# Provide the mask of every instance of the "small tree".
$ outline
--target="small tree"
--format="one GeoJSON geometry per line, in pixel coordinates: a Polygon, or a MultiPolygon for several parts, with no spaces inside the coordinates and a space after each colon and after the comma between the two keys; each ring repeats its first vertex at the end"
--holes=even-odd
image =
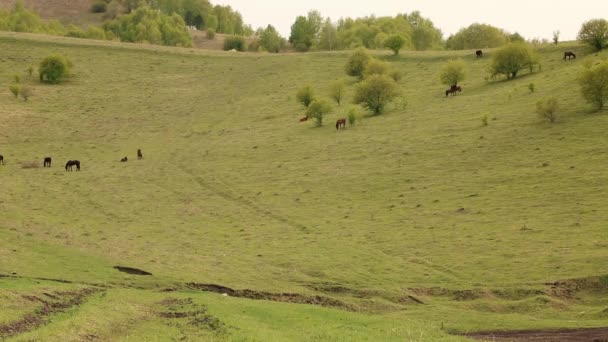
{"type": "Polygon", "coordinates": [[[440,74],[440,79],[443,84],[450,86],[455,86],[465,78],[465,73],[464,71],[465,65],[464,61],[460,60],[452,60],[445,64],[442,68],[440,74]]]}
{"type": "Polygon", "coordinates": [[[10,92],[15,96],[16,99],[19,95],[20,90],[20,86],[16,84],[12,84],[14,85],[10,85],[9,88],[10,92]]]}
{"type": "Polygon", "coordinates": [[[297,101],[301,103],[304,107],[309,107],[311,103],[315,100],[314,89],[310,86],[306,86],[302,88],[301,88],[297,91],[296,96],[297,101]]]}
{"type": "Polygon", "coordinates": [[[306,115],[315,119],[316,126],[321,127],[323,122],[323,117],[327,114],[331,112],[332,108],[330,104],[326,100],[320,99],[322,100],[314,100],[307,109],[306,115]]]}
{"type": "Polygon", "coordinates": [[[206,38],[209,40],[213,40],[215,39],[216,31],[214,29],[210,28],[209,27],[206,31],[206,38]]]}
{"type": "Polygon", "coordinates": [[[579,77],[579,83],[581,87],[582,94],[586,101],[596,106],[598,110],[602,110],[608,99],[608,61],[605,61],[593,67],[590,66],[585,69],[579,77]]]}
{"type": "Polygon", "coordinates": [[[340,106],[343,98],[344,97],[345,87],[346,87],[344,81],[340,80],[333,82],[330,87],[330,95],[333,100],[340,106]]]}
{"type": "Polygon", "coordinates": [[[595,19],[587,21],[583,24],[578,34],[578,40],[586,43],[594,47],[595,49],[600,50],[604,48],[608,43],[608,22],[604,19],[595,19]]]}
{"type": "Polygon", "coordinates": [[[33,94],[33,92],[31,88],[26,86],[23,86],[20,90],[19,94],[23,99],[23,100],[27,102],[30,96],[31,97],[33,94]]]}
{"type": "Polygon", "coordinates": [[[348,110],[347,117],[348,121],[350,126],[354,126],[358,120],[360,116],[360,113],[356,106],[355,108],[354,106],[348,110]]]}
{"type": "Polygon", "coordinates": [[[556,45],[558,45],[559,42],[560,32],[559,30],[555,30],[557,31],[553,31],[553,43],[556,45]]]}
{"type": "Polygon", "coordinates": [[[393,34],[388,37],[384,42],[384,47],[385,47],[393,51],[394,55],[399,55],[399,52],[406,42],[406,38],[405,38],[401,35],[397,34],[393,34]]]}
{"type": "Polygon", "coordinates": [[[501,74],[507,75],[507,79],[515,78],[520,71],[527,68],[532,72],[535,66],[539,66],[539,60],[537,55],[528,44],[519,42],[517,43],[511,43],[497,50],[494,54],[490,70],[492,77],[501,74]]]}
{"type": "Polygon", "coordinates": [[[362,104],[367,109],[372,111],[376,115],[381,114],[384,110],[387,104],[391,102],[397,95],[396,83],[389,77],[385,75],[374,75],[365,80],[358,85],[355,95],[355,103],[362,104]]]}
{"type": "Polygon", "coordinates": [[[246,45],[245,38],[241,36],[229,36],[231,37],[226,37],[224,41],[224,50],[227,51],[234,50],[242,52],[246,50],[246,45]]]}
{"type": "Polygon", "coordinates": [[[346,73],[350,76],[354,76],[362,78],[366,67],[369,62],[371,58],[367,51],[361,48],[362,49],[358,49],[350,56],[346,65],[346,73]]]}
{"type": "Polygon", "coordinates": [[[40,63],[39,70],[40,81],[46,83],[56,84],[69,75],[70,64],[68,60],[62,56],[58,55],[51,55],[47,57],[40,63]]]}
{"type": "Polygon", "coordinates": [[[538,115],[552,123],[557,120],[557,115],[556,113],[559,107],[558,102],[556,98],[552,97],[544,101],[538,101],[536,105],[538,115]]]}
{"type": "Polygon", "coordinates": [[[384,75],[388,74],[389,70],[389,68],[386,62],[381,61],[377,59],[371,59],[367,64],[364,71],[364,78],[367,78],[374,75],[384,75]]]}

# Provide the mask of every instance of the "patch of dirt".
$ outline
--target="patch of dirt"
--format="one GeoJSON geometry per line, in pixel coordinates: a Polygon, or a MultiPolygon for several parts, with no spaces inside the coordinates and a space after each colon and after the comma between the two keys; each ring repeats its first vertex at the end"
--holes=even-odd
{"type": "Polygon", "coordinates": [[[78,291],[57,292],[51,295],[61,300],[57,301],[47,301],[35,296],[22,296],[28,300],[42,303],[42,307],[18,320],[0,325],[0,340],[26,332],[33,330],[47,322],[49,317],[53,315],[71,308],[82,304],[89,296],[102,291],[100,288],[85,288],[78,291]]]}
{"type": "Polygon", "coordinates": [[[484,341],[499,341],[522,342],[579,342],[583,341],[588,342],[608,342],[608,328],[591,328],[587,329],[566,329],[558,330],[554,329],[522,331],[505,331],[483,332],[474,333],[462,335],[471,338],[484,341]]]}
{"type": "Polygon", "coordinates": [[[293,293],[273,293],[257,291],[247,289],[243,290],[235,290],[224,286],[213,284],[205,284],[189,283],[185,284],[190,288],[208,292],[212,292],[216,293],[225,294],[232,297],[245,298],[256,300],[263,300],[301,304],[306,304],[337,308],[353,311],[356,309],[353,306],[339,300],[327,297],[314,295],[308,295],[293,293]]]}
{"type": "Polygon", "coordinates": [[[548,295],[560,298],[565,298],[567,299],[575,297],[576,293],[584,291],[590,291],[608,294],[608,276],[599,276],[593,277],[561,280],[552,283],[547,283],[548,289],[545,291],[548,295]]]}
{"type": "Polygon", "coordinates": [[[146,271],[135,268],[120,266],[115,266],[112,268],[116,269],[121,272],[133,275],[141,275],[148,276],[153,274],[146,271]]]}
{"type": "Polygon", "coordinates": [[[227,332],[227,328],[225,324],[217,318],[209,314],[207,306],[195,304],[191,298],[180,299],[174,298],[168,298],[158,303],[164,306],[167,311],[158,312],[159,317],[167,319],[177,319],[175,320],[189,318],[187,323],[198,328],[212,331],[217,334],[222,334],[227,332]]]}

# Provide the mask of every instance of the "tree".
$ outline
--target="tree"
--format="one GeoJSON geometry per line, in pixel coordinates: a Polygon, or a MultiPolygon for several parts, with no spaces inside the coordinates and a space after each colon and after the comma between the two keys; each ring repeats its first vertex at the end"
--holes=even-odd
{"type": "Polygon", "coordinates": [[[330,51],[338,49],[339,45],[338,44],[338,34],[336,26],[331,22],[330,18],[327,18],[324,23],[321,29],[319,39],[318,50],[325,50],[330,51]]]}
{"type": "Polygon", "coordinates": [[[362,78],[364,72],[367,65],[371,59],[370,55],[368,54],[366,50],[361,48],[352,53],[347,62],[346,67],[346,73],[350,76],[356,76],[362,78]]]}
{"type": "Polygon", "coordinates": [[[555,30],[557,31],[553,31],[553,37],[552,35],[553,43],[556,45],[558,45],[559,42],[560,32],[559,30],[555,30]]]}
{"type": "Polygon", "coordinates": [[[240,36],[231,36],[225,38],[224,43],[223,49],[226,51],[236,50],[241,52],[246,50],[246,45],[245,38],[240,36]]]}
{"type": "Polygon", "coordinates": [[[39,76],[41,82],[54,84],[59,83],[63,79],[69,75],[70,64],[68,60],[62,56],[58,55],[50,55],[43,60],[40,64],[39,69],[39,76]]]}
{"type": "Polygon", "coordinates": [[[311,103],[315,100],[314,89],[310,86],[306,86],[304,87],[299,89],[296,94],[296,99],[305,107],[309,107],[311,103]]]}
{"type": "Polygon", "coordinates": [[[515,78],[519,71],[528,68],[532,72],[535,66],[539,66],[539,60],[537,55],[529,45],[525,43],[517,42],[519,43],[511,43],[497,50],[494,54],[490,70],[493,77],[500,74],[506,75],[508,79],[515,78]]]}
{"type": "Polygon", "coordinates": [[[343,98],[344,97],[345,87],[345,83],[341,80],[340,80],[333,82],[330,86],[330,95],[333,100],[340,106],[343,98]]]}
{"type": "Polygon", "coordinates": [[[364,71],[364,78],[368,78],[374,75],[384,75],[388,74],[389,70],[389,68],[386,62],[381,61],[377,59],[371,59],[367,64],[364,71]]]}
{"type": "Polygon", "coordinates": [[[391,78],[385,75],[375,75],[363,81],[357,86],[355,94],[355,103],[362,104],[364,108],[372,111],[376,115],[381,114],[384,110],[387,104],[391,102],[397,95],[396,84],[391,78]]]}
{"type": "Polygon", "coordinates": [[[604,48],[608,43],[608,22],[604,19],[593,19],[584,23],[581,28],[578,35],[578,40],[586,43],[594,47],[595,49],[600,50],[604,48]]]}
{"type": "Polygon", "coordinates": [[[433,22],[430,20],[421,16],[420,12],[416,11],[404,16],[412,27],[411,42],[416,50],[426,50],[435,48],[439,48],[442,44],[442,33],[439,29],[435,28],[433,22]]]}
{"type": "Polygon", "coordinates": [[[451,60],[442,67],[440,74],[440,79],[442,83],[448,86],[455,86],[465,78],[465,73],[464,71],[465,65],[464,61],[460,60],[451,60]]]}
{"type": "Polygon", "coordinates": [[[446,43],[446,48],[453,50],[477,49],[486,48],[491,48],[498,47],[505,44],[507,40],[506,33],[502,30],[493,26],[485,24],[474,23],[467,27],[461,29],[455,34],[449,37],[446,43]]]}
{"type": "Polygon", "coordinates": [[[304,52],[309,50],[312,46],[317,44],[323,21],[319,11],[314,10],[309,12],[307,17],[302,16],[298,16],[291,28],[291,33],[288,41],[299,51],[304,52]]]}
{"type": "Polygon", "coordinates": [[[580,85],[582,94],[586,101],[594,105],[598,110],[602,110],[608,100],[608,61],[604,61],[595,66],[589,66],[583,71],[578,80],[580,85]]]}
{"type": "Polygon", "coordinates": [[[307,116],[315,119],[317,126],[322,126],[324,116],[332,111],[331,105],[325,100],[321,99],[322,100],[314,100],[308,107],[306,113],[307,116]]]}
{"type": "Polygon", "coordinates": [[[399,34],[395,34],[388,36],[384,42],[384,47],[388,48],[394,52],[394,55],[399,55],[399,52],[401,48],[405,45],[406,41],[405,37],[399,34]]]}
{"type": "Polygon", "coordinates": [[[261,31],[259,36],[260,44],[265,50],[269,52],[278,53],[282,49],[283,49],[285,44],[285,40],[281,37],[277,31],[272,25],[268,25],[266,29],[261,31]]]}

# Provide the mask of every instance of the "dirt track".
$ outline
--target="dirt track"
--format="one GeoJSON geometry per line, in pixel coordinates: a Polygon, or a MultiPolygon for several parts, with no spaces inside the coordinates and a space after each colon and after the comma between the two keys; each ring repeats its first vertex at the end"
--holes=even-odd
{"type": "Polygon", "coordinates": [[[484,332],[470,334],[464,335],[478,340],[487,341],[494,341],[501,342],[505,341],[518,342],[608,342],[608,328],[590,328],[588,329],[540,330],[520,331],[506,331],[484,332]]]}

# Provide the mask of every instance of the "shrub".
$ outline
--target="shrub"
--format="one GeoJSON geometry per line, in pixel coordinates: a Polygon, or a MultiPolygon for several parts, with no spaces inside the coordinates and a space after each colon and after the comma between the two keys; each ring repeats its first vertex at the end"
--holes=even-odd
{"type": "Polygon", "coordinates": [[[608,61],[604,61],[595,66],[588,65],[581,74],[578,79],[581,89],[582,94],[586,101],[596,106],[598,110],[602,109],[608,100],[608,61]]]}
{"type": "Polygon", "coordinates": [[[393,51],[394,55],[399,55],[399,53],[400,49],[404,46],[406,42],[406,37],[405,39],[402,35],[396,34],[394,34],[389,36],[385,41],[384,39],[384,47],[388,48],[393,51]]]}
{"type": "Polygon", "coordinates": [[[23,100],[27,102],[30,96],[31,97],[33,95],[33,91],[30,87],[24,86],[20,89],[19,95],[23,98],[23,100]]]}
{"type": "Polygon", "coordinates": [[[306,86],[302,88],[301,88],[297,91],[296,96],[297,101],[301,103],[305,107],[309,107],[311,103],[315,100],[314,89],[310,86],[306,86]]]}
{"type": "Polygon", "coordinates": [[[544,101],[538,101],[536,105],[536,110],[539,115],[543,118],[547,120],[552,123],[556,121],[557,117],[556,113],[559,107],[558,102],[556,98],[552,97],[544,101]]]}
{"type": "Polygon", "coordinates": [[[105,13],[107,9],[107,3],[103,1],[97,1],[91,6],[90,11],[93,13],[105,13]]]}
{"type": "Polygon", "coordinates": [[[348,60],[345,68],[346,72],[349,76],[356,76],[362,78],[364,72],[367,65],[371,59],[370,55],[368,53],[365,49],[360,48],[355,51],[351,55],[348,60]]]}
{"type": "Polygon", "coordinates": [[[71,24],[67,26],[67,31],[65,35],[66,37],[81,38],[86,38],[86,33],[80,28],[74,25],[71,24]]]}
{"type": "Polygon", "coordinates": [[[210,28],[209,27],[206,31],[206,38],[210,40],[214,40],[216,35],[216,33],[214,29],[210,28]]]}
{"type": "Polygon", "coordinates": [[[10,85],[9,88],[10,92],[15,96],[16,99],[19,95],[20,90],[20,86],[16,84],[12,84],[14,85],[10,85]]]}
{"type": "Polygon", "coordinates": [[[340,106],[343,98],[344,96],[345,88],[345,84],[343,81],[339,80],[334,82],[333,82],[330,87],[330,95],[333,100],[340,106]]]}
{"type": "Polygon", "coordinates": [[[353,107],[351,108],[350,108],[347,114],[347,119],[349,123],[350,126],[354,126],[358,120],[360,116],[359,110],[357,108],[353,107]]]}
{"type": "Polygon", "coordinates": [[[376,115],[381,114],[388,103],[390,103],[397,95],[396,84],[392,79],[384,75],[373,75],[358,85],[355,95],[355,103],[361,104],[366,108],[372,111],[376,115]]]}
{"type": "Polygon", "coordinates": [[[441,70],[440,75],[440,79],[442,83],[449,86],[456,85],[460,82],[465,79],[465,73],[464,71],[465,65],[464,61],[460,60],[451,60],[444,65],[441,70]]]}
{"type": "Polygon", "coordinates": [[[105,32],[102,28],[94,26],[89,26],[85,34],[86,38],[93,39],[101,40],[105,40],[107,38],[105,32]]]}
{"type": "Polygon", "coordinates": [[[315,119],[316,126],[322,126],[323,118],[326,114],[330,113],[332,109],[331,105],[325,100],[314,100],[308,107],[306,113],[307,116],[315,119]]]}
{"type": "Polygon", "coordinates": [[[365,67],[364,73],[364,77],[367,78],[374,75],[384,75],[388,74],[389,70],[387,63],[376,59],[371,59],[367,64],[365,67]]]}
{"type": "Polygon", "coordinates": [[[68,60],[62,56],[58,55],[51,55],[47,57],[40,63],[39,70],[40,81],[46,83],[56,84],[69,75],[70,64],[68,60]]]}
{"type": "Polygon", "coordinates": [[[553,31],[553,34],[552,39],[554,44],[557,45],[558,45],[559,42],[560,32],[558,29],[557,31],[553,31]]]}
{"type": "Polygon", "coordinates": [[[596,49],[599,50],[603,49],[608,43],[608,22],[604,19],[595,19],[587,21],[583,24],[578,34],[578,40],[579,40],[592,46],[596,49]]]}
{"type": "Polygon", "coordinates": [[[528,44],[520,42],[515,43],[511,43],[497,50],[494,54],[490,70],[492,77],[502,74],[507,76],[507,79],[515,78],[520,71],[526,68],[533,72],[535,66],[539,66],[539,60],[537,55],[528,44]]]}
{"type": "Polygon", "coordinates": [[[227,51],[234,50],[239,51],[241,52],[246,50],[246,47],[245,38],[241,36],[229,36],[231,37],[226,37],[224,41],[224,50],[227,51]]]}

